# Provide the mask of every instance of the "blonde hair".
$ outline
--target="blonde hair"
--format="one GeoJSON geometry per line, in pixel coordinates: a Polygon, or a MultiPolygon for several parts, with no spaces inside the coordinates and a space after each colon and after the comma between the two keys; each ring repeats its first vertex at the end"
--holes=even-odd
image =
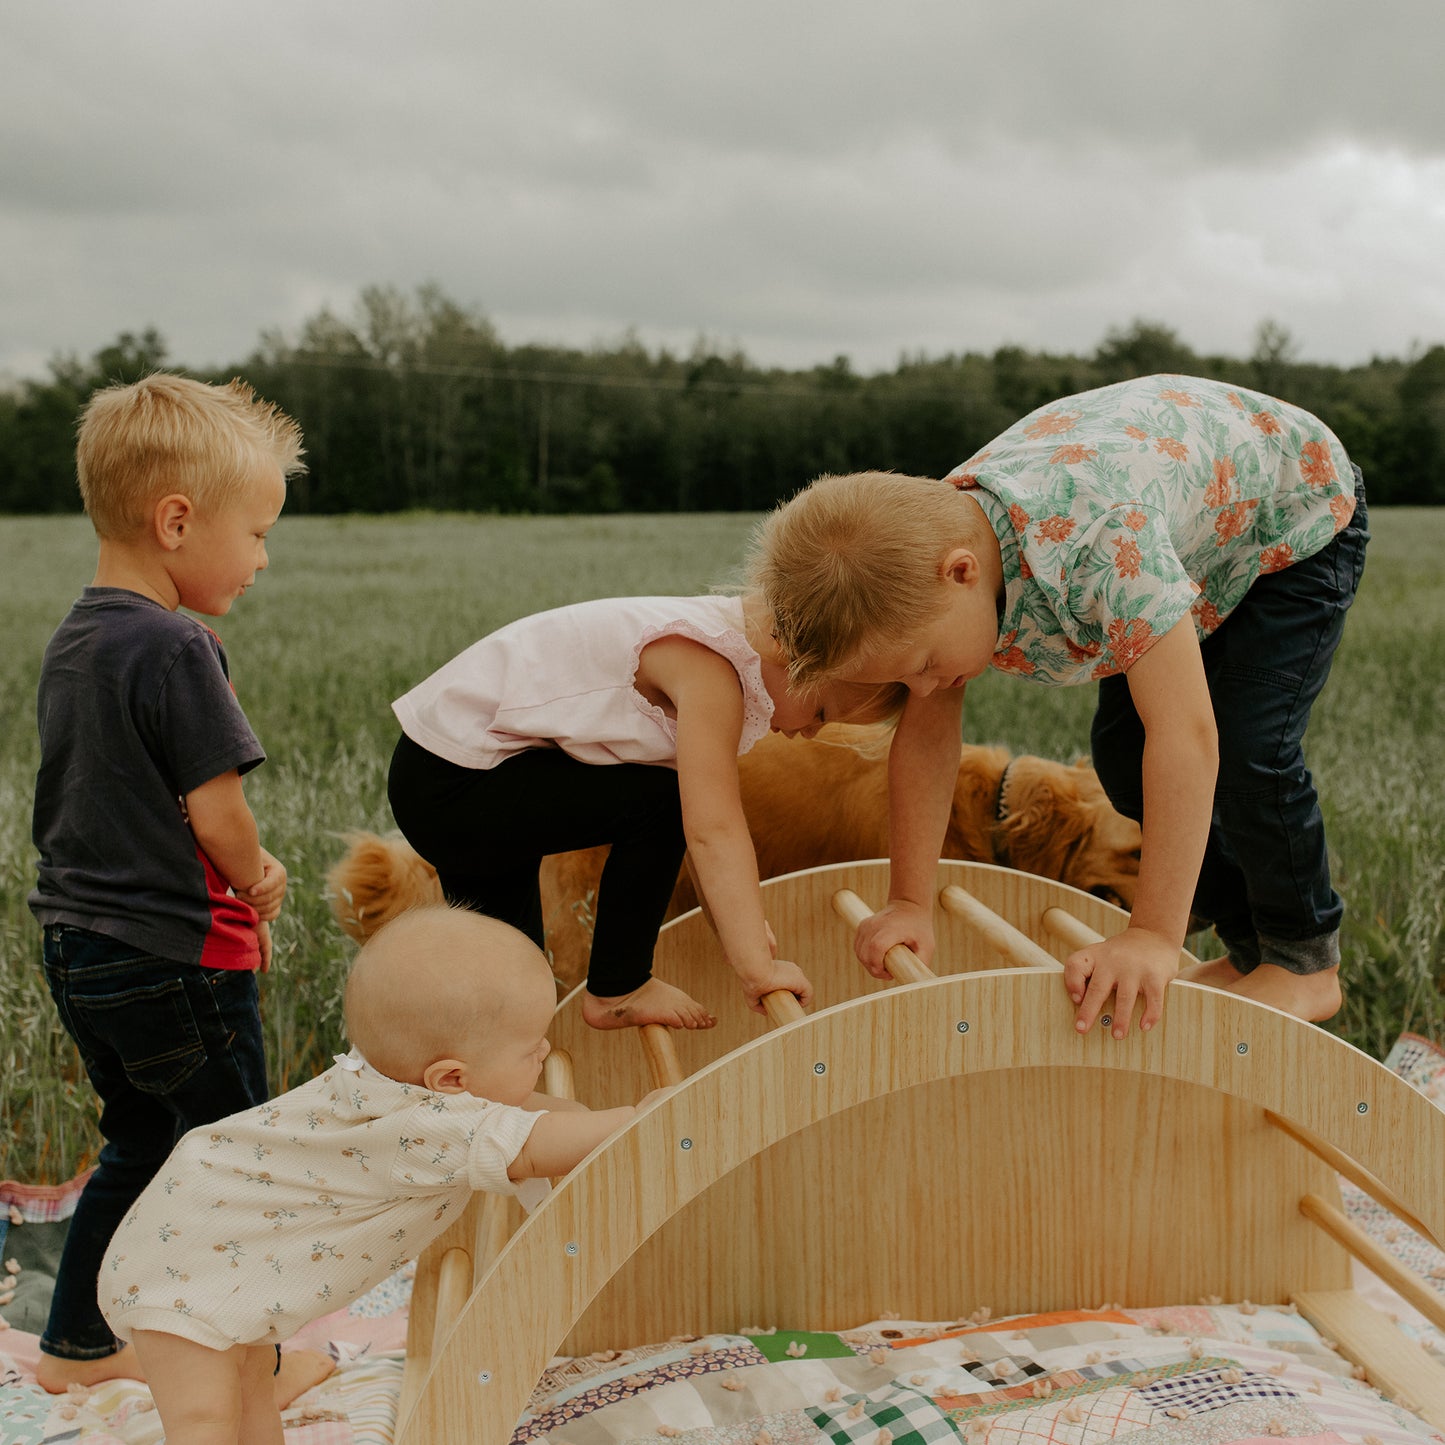
{"type": "Polygon", "coordinates": [[[449,904],[434,904],[411,908],[385,924],[365,942],[352,963],[344,994],[343,1011],[348,1038],[374,1067],[391,1078],[417,1084],[427,1063],[490,1037],[503,1036],[514,1027],[515,1008],[525,991],[554,989],[546,958],[531,940],[507,923],[449,904]]]}
{"type": "Polygon", "coordinates": [[[755,531],[749,562],[749,584],[762,594],[773,619],[774,636],[787,661],[791,684],[812,688],[843,671],[866,646],[898,645],[936,616],[945,599],[937,563],[951,547],[980,543],[951,482],[883,472],[823,476],[774,511],[755,531]]]}
{"type": "Polygon", "coordinates": [[[861,726],[880,725],[890,729],[897,721],[909,696],[908,686],[902,682],[891,682],[879,684],[835,682],[822,684],[831,710],[838,714],[837,720],[842,723],[861,726]]]}
{"type": "Polygon", "coordinates": [[[273,462],[285,478],[303,472],[301,431],[295,422],[273,405],[260,400],[239,378],[225,385],[210,385],[168,373],[155,373],[133,383],[112,386],[94,393],[80,414],[76,456],[79,487],[86,511],[100,537],[123,537],[143,526],[153,503],[172,493],[186,495],[202,513],[221,509],[247,490],[260,466],[273,462]]]}

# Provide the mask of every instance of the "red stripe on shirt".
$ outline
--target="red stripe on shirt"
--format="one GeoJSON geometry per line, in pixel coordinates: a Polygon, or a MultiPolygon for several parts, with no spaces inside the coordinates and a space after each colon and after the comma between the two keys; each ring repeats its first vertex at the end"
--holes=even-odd
{"type": "Polygon", "coordinates": [[[260,916],[252,905],[232,895],[227,884],[201,849],[197,848],[196,853],[204,868],[211,919],[200,962],[203,967],[236,970],[257,970],[261,960],[257,928],[260,916]]]}

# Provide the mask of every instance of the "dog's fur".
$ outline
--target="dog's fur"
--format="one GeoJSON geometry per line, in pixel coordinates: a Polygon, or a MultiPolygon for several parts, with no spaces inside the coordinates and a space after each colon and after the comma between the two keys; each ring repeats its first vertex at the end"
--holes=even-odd
{"type": "MultiPolygon", "coordinates": [[[[1114,811],[1087,762],[1068,765],[1025,754],[1011,758],[1005,749],[964,746],[942,857],[1002,864],[1058,880],[1129,907],[1139,868],[1140,827],[1114,811]]],[[[739,760],[742,797],[763,878],[830,863],[887,856],[887,731],[833,724],[815,742],[769,734],[739,760]]],[[[333,908],[345,932],[361,940],[402,910],[441,898],[434,870],[401,839],[353,834],[348,852],[329,874],[333,908]]],[[[548,856],[540,871],[545,925],[557,977],[568,988],[585,977],[593,906],[605,848],[548,856]]],[[[685,867],[673,892],[669,918],[696,906],[698,897],[685,867]]]]}

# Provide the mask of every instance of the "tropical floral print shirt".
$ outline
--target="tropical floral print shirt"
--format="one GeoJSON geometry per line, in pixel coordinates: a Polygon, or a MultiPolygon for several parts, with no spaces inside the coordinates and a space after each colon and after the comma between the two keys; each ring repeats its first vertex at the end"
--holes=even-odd
{"type": "Polygon", "coordinates": [[[1054,686],[1077,683],[1124,672],[1162,635],[1190,612],[1201,639],[1216,629],[1261,574],[1278,571],[1323,549],[1355,511],[1353,468],[1341,443],[1316,417],[1284,402],[1216,380],[1153,375],[1056,401],[1025,416],[947,478],[979,501],[1000,541],[1006,596],[993,667],[1054,686]]]}
{"type": "Polygon", "coordinates": [[[514,1186],[506,1174],[542,1114],[464,1094],[437,1093],[384,1076],[353,1052],[317,1078],[270,1101],[187,1133],[116,1231],[102,1265],[98,1289],[102,1311],[117,1337],[128,1340],[136,1329],[158,1330],[216,1348],[285,1340],[308,1322],[352,1302],[416,1256],[459,1214],[475,1189],[526,1195],[530,1181],[514,1186]]]}

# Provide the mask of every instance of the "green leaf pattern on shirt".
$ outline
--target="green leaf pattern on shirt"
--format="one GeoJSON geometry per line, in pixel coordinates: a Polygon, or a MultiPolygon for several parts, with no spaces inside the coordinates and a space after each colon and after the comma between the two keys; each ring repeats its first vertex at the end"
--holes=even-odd
{"type": "Polygon", "coordinates": [[[1277,571],[1320,550],[1346,525],[1354,511],[1353,471],[1342,444],[1318,419],[1295,406],[1227,383],[1191,377],[1153,375],[1056,401],[1024,417],[948,477],[980,503],[1000,541],[1006,597],[993,666],[1053,686],[1079,683],[1122,672],[1189,613],[1201,638],[1215,630],[1262,573],[1277,571]]]}

